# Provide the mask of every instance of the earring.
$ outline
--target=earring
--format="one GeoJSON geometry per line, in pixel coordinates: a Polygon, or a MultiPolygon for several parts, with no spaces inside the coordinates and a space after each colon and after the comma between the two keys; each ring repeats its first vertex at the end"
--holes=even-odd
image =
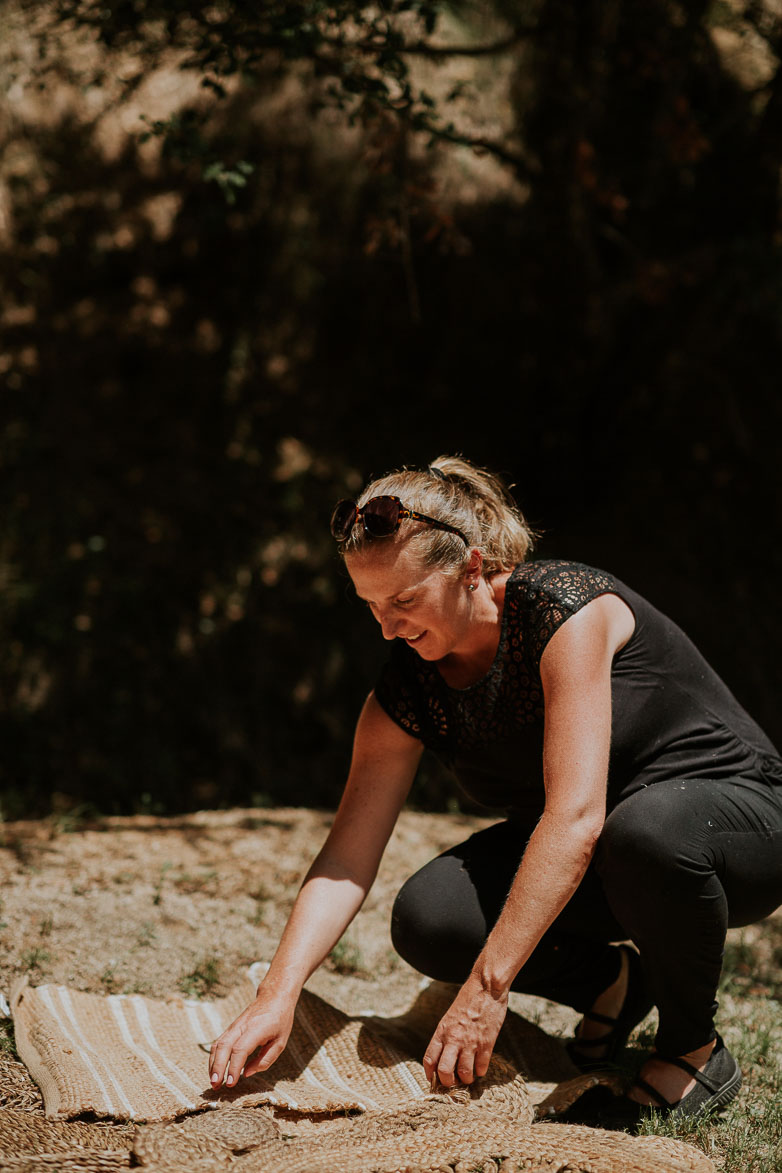
{"type": "Polygon", "coordinates": [[[477,588],[477,584],[475,583],[471,583],[468,585],[468,589],[470,592],[474,592],[477,588]]]}

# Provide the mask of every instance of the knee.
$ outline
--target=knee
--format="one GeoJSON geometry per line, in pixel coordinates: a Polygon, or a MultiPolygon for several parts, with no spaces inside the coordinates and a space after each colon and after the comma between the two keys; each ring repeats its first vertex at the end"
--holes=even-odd
{"type": "Polygon", "coordinates": [[[651,883],[653,877],[696,867],[700,853],[697,830],[690,819],[682,817],[673,789],[681,783],[664,784],[660,783],[638,792],[619,804],[607,818],[599,841],[596,860],[597,869],[603,880],[618,876],[624,880],[635,876],[643,878],[644,883],[651,883]]]}
{"type": "Polygon", "coordinates": [[[485,938],[485,929],[460,899],[459,861],[448,857],[442,857],[433,861],[410,878],[398,893],[392,910],[391,927],[392,943],[397,953],[416,969],[430,977],[445,981],[463,981],[485,938]]]}

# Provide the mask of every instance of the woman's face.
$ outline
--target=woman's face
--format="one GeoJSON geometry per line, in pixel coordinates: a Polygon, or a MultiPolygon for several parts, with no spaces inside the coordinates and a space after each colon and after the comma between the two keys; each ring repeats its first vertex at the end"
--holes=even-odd
{"type": "Polygon", "coordinates": [[[404,639],[424,660],[439,661],[450,654],[462,650],[469,637],[472,608],[466,575],[451,576],[422,564],[407,546],[390,544],[386,547],[379,543],[368,550],[346,556],[347,568],[359,598],[365,601],[381,626],[383,635],[387,640],[404,639]]]}

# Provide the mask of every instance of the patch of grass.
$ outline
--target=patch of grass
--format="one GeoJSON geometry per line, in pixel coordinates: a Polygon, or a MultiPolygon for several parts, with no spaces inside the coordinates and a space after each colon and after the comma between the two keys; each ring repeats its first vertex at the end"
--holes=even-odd
{"type": "Polygon", "coordinates": [[[264,885],[259,885],[253,892],[249,893],[250,897],[255,901],[255,909],[248,917],[249,923],[256,927],[264,923],[267,904],[272,895],[264,885]]]}
{"type": "Polygon", "coordinates": [[[390,974],[399,970],[402,965],[402,961],[399,955],[394,949],[387,949],[384,955],[384,963],[382,967],[383,972],[390,974]]]}
{"type": "Polygon", "coordinates": [[[114,994],[118,992],[119,984],[116,974],[117,961],[112,961],[106,967],[100,977],[100,981],[106,994],[114,994]]]}
{"type": "Polygon", "coordinates": [[[18,1058],[15,1042],[15,1038],[13,1022],[10,1018],[0,1019],[0,1056],[7,1058],[18,1058]]]}
{"type": "Polygon", "coordinates": [[[332,969],[339,974],[345,975],[366,973],[366,968],[362,953],[358,946],[345,936],[334,946],[329,955],[329,962],[332,969]]]}
{"type": "Polygon", "coordinates": [[[150,983],[139,978],[130,984],[123,987],[122,993],[126,995],[147,995],[150,991],[150,983]]]}
{"type": "Polygon", "coordinates": [[[88,825],[93,825],[102,821],[102,816],[93,803],[82,803],[72,807],[68,806],[54,811],[49,818],[51,836],[74,833],[82,830],[88,825]]]}
{"type": "Polygon", "coordinates": [[[262,901],[258,901],[254,910],[248,917],[249,923],[254,927],[258,927],[262,925],[265,920],[266,902],[262,901]]]}
{"type": "Polygon", "coordinates": [[[40,850],[37,844],[29,842],[19,835],[4,834],[3,841],[3,847],[13,855],[24,872],[33,873],[39,870],[37,866],[40,850]]]}
{"type": "Polygon", "coordinates": [[[152,922],[147,921],[142,924],[137,934],[135,948],[143,948],[152,947],[157,939],[156,929],[152,922]]]}
{"type": "Polygon", "coordinates": [[[23,952],[20,957],[20,963],[25,970],[34,970],[43,973],[45,968],[52,960],[51,954],[44,948],[39,945],[23,952]]]}
{"type": "Polygon", "coordinates": [[[42,917],[39,927],[39,933],[41,937],[47,937],[51,936],[54,926],[54,921],[53,914],[49,913],[42,917]]]}
{"type": "Polygon", "coordinates": [[[721,991],[741,990],[752,980],[757,966],[756,952],[742,934],[738,939],[726,942],[720,986],[721,991]]]}
{"type": "MultiPolygon", "coordinates": [[[[744,1079],[739,1096],[723,1113],[689,1121],[655,1118],[642,1125],[641,1134],[674,1137],[698,1146],[710,1156],[721,1173],[782,1173],[782,1004],[763,995],[731,992],[730,978],[723,985],[718,1025],[722,1024],[727,1044],[742,1068],[744,1079]]],[[[743,947],[738,954],[741,965],[746,963],[747,955],[743,947]]]]}
{"type": "Polygon", "coordinates": [[[782,923],[777,919],[770,919],[746,930],[731,933],[725,949],[720,987],[722,992],[767,996],[782,1000],[782,923]]]}
{"type": "Polygon", "coordinates": [[[161,866],[158,878],[153,890],[153,905],[159,906],[161,902],[164,881],[167,873],[174,866],[172,862],[166,861],[161,866]]]}
{"type": "Polygon", "coordinates": [[[184,872],[173,879],[174,886],[178,891],[188,894],[193,894],[209,890],[214,895],[219,873],[215,870],[208,870],[198,875],[194,875],[184,872]]]}
{"type": "Polygon", "coordinates": [[[186,997],[195,998],[202,998],[210,994],[219,983],[220,979],[220,960],[214,957],[209,957],[200,961],[191,972],[181,978],[179,982],[179,988],[186,997]]]}

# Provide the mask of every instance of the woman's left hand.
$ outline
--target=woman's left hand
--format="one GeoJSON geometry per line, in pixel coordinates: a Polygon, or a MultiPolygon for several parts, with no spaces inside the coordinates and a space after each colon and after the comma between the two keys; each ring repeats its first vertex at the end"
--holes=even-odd
{"type": "Polygon", "coordinates": [[[494,994],[487,990],[475,975],[471,974],[439,1024],[427,1048],[423,1061],[425,1072],[430,1082],[435,1075],[445,1087],[450,1087],[459,1082],[467,1084],[486,1074],[495,1043],[507,1011],[508,993],[494,994]]]}

